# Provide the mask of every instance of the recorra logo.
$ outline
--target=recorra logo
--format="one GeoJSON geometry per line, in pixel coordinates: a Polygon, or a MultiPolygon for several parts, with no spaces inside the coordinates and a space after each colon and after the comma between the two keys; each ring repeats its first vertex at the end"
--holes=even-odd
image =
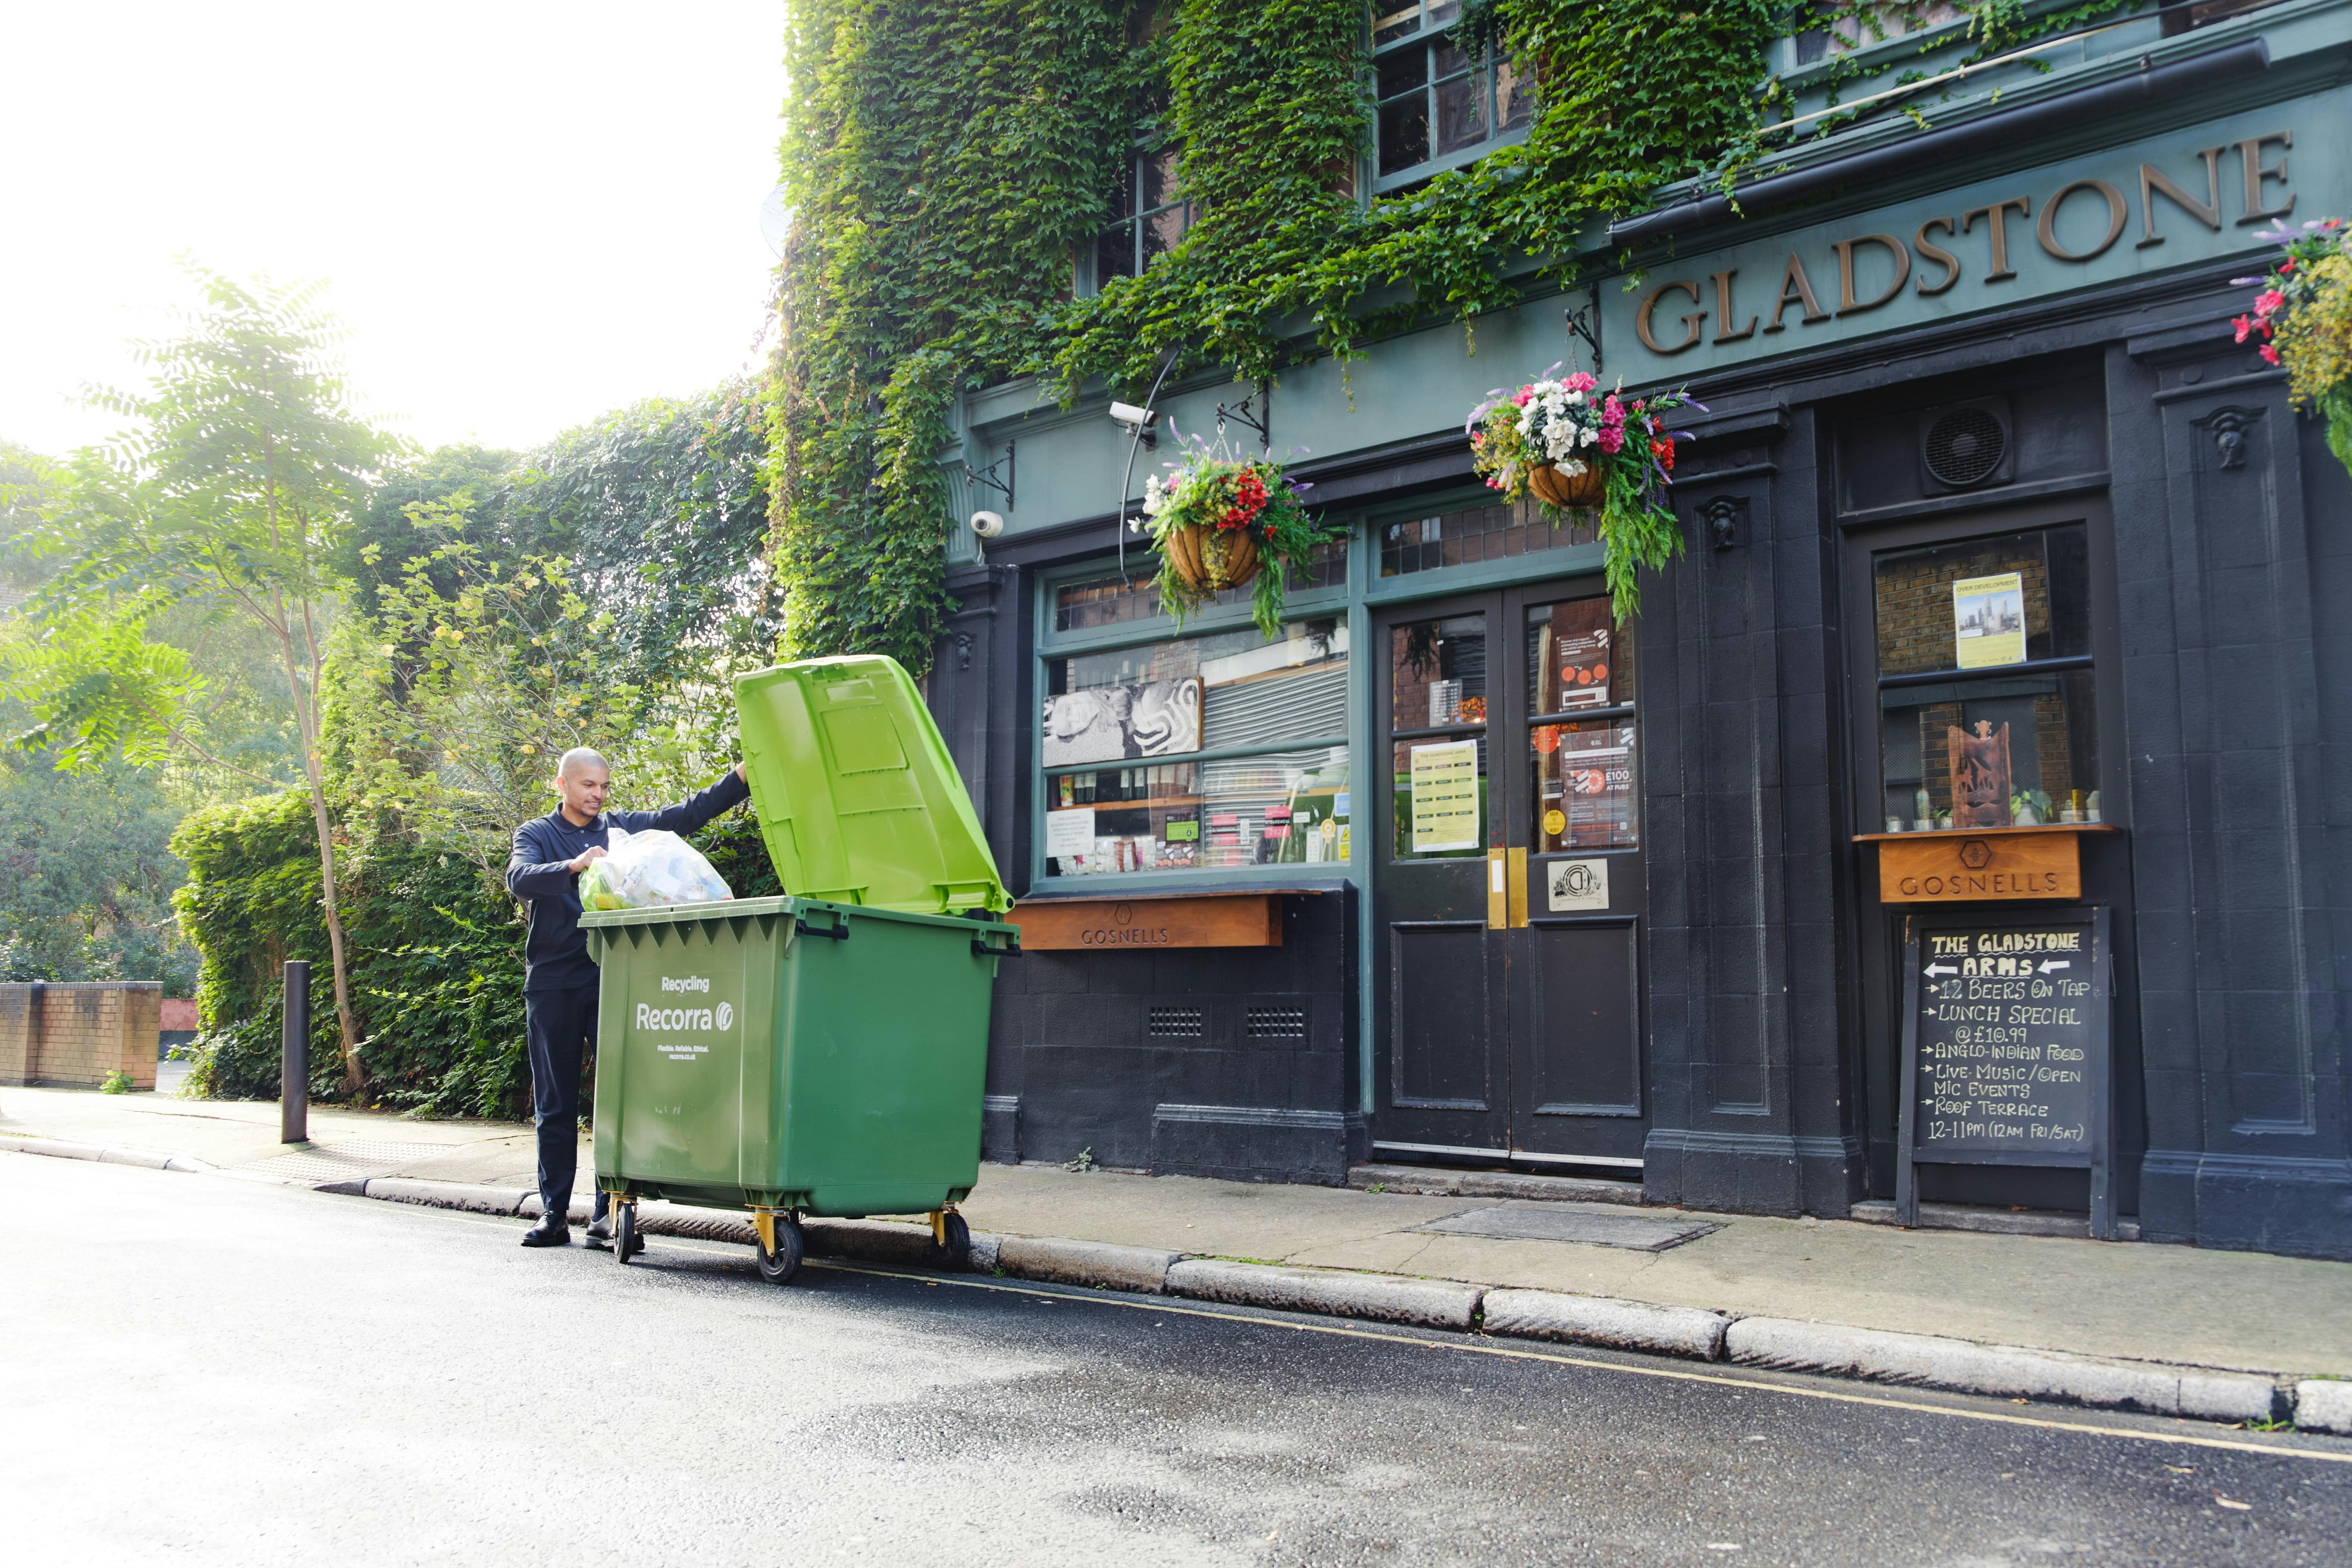
{"type": "Polygon", "coordinates": [[[689,975],[681,977],[663,976],[660,981],[660,989],[666,993],[708,993],[710,987],[710,981],[707,976],[689,975]]]}
{"type": "Polygon", "coordinates": [[[637,1029],[654,1032],[667,1031],[722,1031],[731,1027],[734,1013],[731,1004],[721,1002],[714,1008],[661,1008],[641,1002],[635,1005],[635,1023],[637,1029]]]}

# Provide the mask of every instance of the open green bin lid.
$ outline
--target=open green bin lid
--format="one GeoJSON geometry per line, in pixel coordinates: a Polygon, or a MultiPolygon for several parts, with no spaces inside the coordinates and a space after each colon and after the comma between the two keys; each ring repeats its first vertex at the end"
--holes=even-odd
{"type": "Polygon", "coordinates": [[[981,908],[1002,914],[1012,907],[961,779],[915,683],[896,659],[884,656],[852,656],[800,661],[745,675],[735,681],[746,775],[766,844],[785,889],[792,895],[918,914],[946,914],[981,908]]]}

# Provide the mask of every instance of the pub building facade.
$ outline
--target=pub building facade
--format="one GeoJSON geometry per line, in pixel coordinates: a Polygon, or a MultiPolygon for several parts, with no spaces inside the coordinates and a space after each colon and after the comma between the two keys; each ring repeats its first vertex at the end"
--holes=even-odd
{"type": "MultiPolygon", "coordinates": [[[[1181,627],[1160,615],[1148,537],[1119,526],[1173,443],[1145,446],[1098,395],[1065,409],[1024,381],[967,394],[947,465],[959,510],[949,580],[959,601],[928,690],[1018,904],[1026,953],[1003,968],[992,1022],[986,1154],[1262,1181],[1338,1183],[1365,1161],[1447,1163],[1635,1182],[1654,1204],[1834,1217],[1896,1194],[1903,1120],[1906,921],[1953,911],[2009,919],[2108,910],[2105,1184],[2125,1237],[2352,1257],[2344,994],[2352,928],[2352,629],[2325,606],[2352,603],[2352,486],[2277,372],[2232,334],[2276,224],[2352,213],[2352,3],[2171,5],[1936,89],[1926,120],[1869,115],[1759,170],[1738,203],[1682,190],[1591,237],[1580,284],[1498,315],[1391,336],[1354,365],[1301,364],[1267,391],[1206,377],[1161,389],[1151,426],[1290,453],[1309,500],[1349,531],[1290,590],[1283,636],[1264,637],[1234,592],[1181,627]],[[1496,500],[1473,475],[1464,418],[1488,392],[1559,362],[1633,390],[1687,384],[1695,396],[1673,488],[1688,549],[1613,623],[1594,536],[1496,500]]],[[[1920,1153],[1916,1193],[1929,1205],[2085,1213],[2093,1177],[2080,1166],[1938,1163],[1920,1153]]],[[[1182,217],[1136,210],[1080,268],[1132,268],[1182,217]]],[[[1845,40],[1784,38],[1780,68],[1813,110],[1845,40]]],[[[1375,34],[1385,82],[1440,32],[1407,0],[1375,34]]],[[[1394,189],[1445,165],[1423,139],[1368,153],[1367,180],[1394,189]]],[[[1879,43],[1934,75],[1967,47],[1916,35],[1879,43]]],[[[1475,79],[1495,140],[1526,118],[1505,79],[1475,79]]]]}

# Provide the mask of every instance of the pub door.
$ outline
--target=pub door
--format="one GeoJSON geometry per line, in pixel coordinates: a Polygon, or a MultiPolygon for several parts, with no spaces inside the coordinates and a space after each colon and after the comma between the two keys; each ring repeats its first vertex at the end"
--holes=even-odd
{"type": "Polygon", "coordinates": [[[1614,626],[1604,590],[1591,581],[1511,589],[1382,612],[1374,620],[1376,764],[1363,770],[1376,795],[1362,820],[1379,825],[1374,877],[1378,1121],[1372,1145],[1379,1155],[1483,1155],[1554,1163],[1638,1168],[1645,1132],[1638,933],[1643,898],[1632,633],[1614,626]]]}

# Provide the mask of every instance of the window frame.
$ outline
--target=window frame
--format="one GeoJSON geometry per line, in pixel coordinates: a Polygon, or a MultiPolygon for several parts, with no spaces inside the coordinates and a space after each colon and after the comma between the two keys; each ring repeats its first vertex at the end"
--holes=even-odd
{"type": "MultiPolygon", "coordinates": [[[[1306,864],[1295,863],[1073,875],[1047,872],[1045,847],[1053,778],[1066,773],[1104,771],[1106,763],[1084,763],[1048,768],[1044,762],[1044,700],[1052,660],[1254,629],[1250,605],[1210,605],[1180,626],[1164,613],[1083,630],[1058,631],[1054,628],[1054,592],[1065,584],[1100,574],[1116,563],[1113,557],[1098,556],[1035,573],[1028,763],[1030,825],[1027,867],[1029,897],[1118,896],[1129,893],[1211,892],[1239,884],[1286,886],[1341,881],[1350,875],[1364,847],[1351,837],[1349,858],[1306,864]]],[[[1283,624],[1331,618],[1348,628],[1349,644],[1346,732],[1270,746],[1260,743],[1213,749],[1167,759],[1168,763],[1200,763],[1332,747],[1346,747],[1353,777],[1362,721],[1352,663],[1362,615],[1360,578],[1365,555],[1361,519],[1349,516],[1345,572],[1338,584],[1286,593],[1283,624]]],[[[1129,552],[1129,569],[1139,574],[1160,569],[1158,552],[1147,548],[1129,552]]]]}
{"type": "Polygon", "coordinates": [[[1381,174],[1380,110],[1384,103],[1401,101],[1408,93],[1383,100],[1378,91],[1381,63],[1411,49],[1430,50],[1447,42],[1445,33],[1459,16],[1433,23],[1427,13],[1439,0],[1419,0],[1422,20],[1414,31],[1382,45],[1373,41],[1374,7],[1368,7],[1366,17],[1367,79],[1374,106],[1360,184],[1370,195],[1384,195],[1430,179],[1435,174],[1474,163],[1501,148],[1524,142],[1532,125],[1532,111],[1528,122],[1505,130],[1497,85],[1501,73],[1497,52],[1490,47],[1472,62],[1469,72],[1482,80],[1488,134],[1478,142],[1450,153],[1435,153],[1438,110],[1434,65],[1425,66],[1420,90],[1425,99],[1430,156],[1387,175],[1381,174]]]}
{"type": "MultiPolygon", "coordinates": [[[[1162,155],[1180,155],[1180,143],[1150,134],[1139,132],[1132,140],[1127,156],[1124,213],[1099,226],[1077,253],[1074,292],[1081,298],[1098,294],[1108,280],[1100,271],[1100,249],[1104,237],[1115,230],[1126,230],[1133,271],[1112,276],[1140,277],[1150,264],[1142,256],[1144,226],[1160,215],[1177,210],[1185,216],[1176,241],[1180,244],[1200,219],[1196,203],[1181,195],[1148,209],[1142,207],[1146,163],[1162,155]]],[[[1171,167],[1171,189],[1174,191],[1174,168],[1171,167]]]]}

